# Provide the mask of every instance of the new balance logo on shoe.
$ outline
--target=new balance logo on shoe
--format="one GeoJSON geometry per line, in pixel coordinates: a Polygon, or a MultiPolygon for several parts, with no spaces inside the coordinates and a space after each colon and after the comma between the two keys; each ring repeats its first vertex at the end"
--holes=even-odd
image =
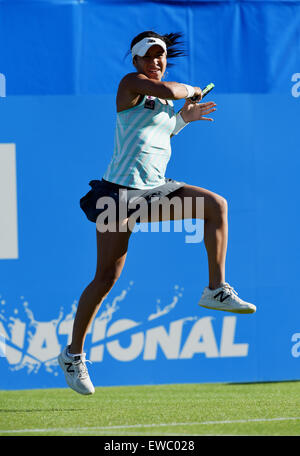
{"type": "Polygon", "coordinates": [[[225,294],[224,291],[221,291],[215,295],[214,298],[218,298],[216,297],[220,296],[220,302],[224,302],[230,295],[229,294],[225,294]]]}
{"type": "Polygon", "coordinates": [[[67,372],[71,373],[74,372],[74,369],[71,369],[72,363],[66,363],[65,361],[65,365],[69,367],[67,367],[67,372]]]}

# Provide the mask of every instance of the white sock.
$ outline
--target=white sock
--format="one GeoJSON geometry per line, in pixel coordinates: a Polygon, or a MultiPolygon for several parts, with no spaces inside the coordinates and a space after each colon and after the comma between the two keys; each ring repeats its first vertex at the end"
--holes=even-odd
{"type": "Polygon", "coordinates": [[[82,353],[78,354],[73,354],[69,352],[69,349],[67,349],[67,354],[69,357],[73,357],[82,356],[82,353]]]}

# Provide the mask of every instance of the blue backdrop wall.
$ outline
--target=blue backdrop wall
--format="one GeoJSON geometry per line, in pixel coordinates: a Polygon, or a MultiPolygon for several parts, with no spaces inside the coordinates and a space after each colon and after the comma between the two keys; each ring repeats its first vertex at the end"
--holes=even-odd
{"type": "Polygon", "coordinates": [[[298,176],[300,143],[299,130],[300,108],[300,6],[299,2],[221,1],[212,2],[190,1],[141,2],[119,1],[0,1],[0,40],[2,44],[0,66],[0,332],[1,389],[15,389],[66,386],[55,357],[70,339],[74,315],[81,292],[93,277],[96,263],[96,227],[86,219],[79,207],[79,198],[88,191],[88,180],[101,178],[112,154],[115,120],[115,96],[119,81],[126,73],[134,70],[126,53],[134,36],[144,30],[153,29],[160,33],[182,31],[188,56],[177,60],[175,66],[168,69],[167,79],[202,86],[214,81],[215,89],[208,98],[218,104],[214,123],[200,122],[192,124],[172,140],[172,157],[165,175],[219,193],[227,199],[229,206],[229,241],[226,268],[227,280],[243,298],[258,305],[256,315],[240,316],[201,309],[197,303],[208,281],[207,258],[203,242],[187,242],[187,229],[193,230],[193,224],[179,232],[163,232],[163,226],[146,225],[132,235],[126,265],[121,277],[104,302],[88,334],[86,345],[87,356],[93,363],[90,370],[95,385],[113,385],[194,382],[239,382],[300,379],[300,311],[297,303],[299,259],[298,247],[299,205],[298,176]]]}

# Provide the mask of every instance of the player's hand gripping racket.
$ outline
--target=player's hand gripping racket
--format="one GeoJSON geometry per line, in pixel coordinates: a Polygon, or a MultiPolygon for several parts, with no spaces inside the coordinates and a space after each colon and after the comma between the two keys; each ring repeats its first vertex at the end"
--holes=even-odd
{"type": "MultiPolygon", "coordinates": [[[[202,99],[214,88],[214,84],[213,83],[209,83],[202,91],[202,99]]],[[[200,99],[199,96],[194,96],[189,98],[192,102],[196,102],[201,100],[200,99]]]]}

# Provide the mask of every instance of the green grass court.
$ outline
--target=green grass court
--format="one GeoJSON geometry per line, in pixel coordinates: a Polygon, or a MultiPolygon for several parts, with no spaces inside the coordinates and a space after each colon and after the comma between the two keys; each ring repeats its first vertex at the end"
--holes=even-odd
{"type": "Polygon", "coordinates": [[[198,384],[116,387],[97,387],[95,395],[86,397],[81,396],[69,389],[55,389],[16,391],[0,391],[0,436],[27,436],[31,435],[54,436],[90,436],[94,435],[105,436],[164,436],[207,435],[220,436],[224,435],[271,436],[300,436],[300,381],[294,382],[243,384],[198,384]]]}

